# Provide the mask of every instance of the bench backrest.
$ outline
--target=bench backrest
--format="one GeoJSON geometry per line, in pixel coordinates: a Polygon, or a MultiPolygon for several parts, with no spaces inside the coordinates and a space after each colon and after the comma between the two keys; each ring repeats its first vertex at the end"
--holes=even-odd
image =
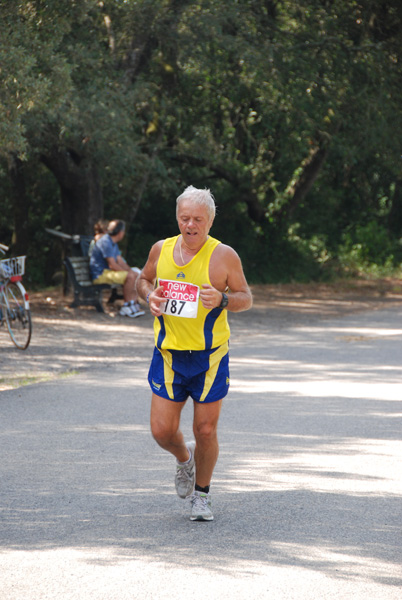
{"type": "Polygon", "coordinates": [[[70,273],[80,285],[92,285],[92,284],[89,266],[89,256],[80,256],[78,257],[70,257],[66,258],[66,265],[70,273]]]}

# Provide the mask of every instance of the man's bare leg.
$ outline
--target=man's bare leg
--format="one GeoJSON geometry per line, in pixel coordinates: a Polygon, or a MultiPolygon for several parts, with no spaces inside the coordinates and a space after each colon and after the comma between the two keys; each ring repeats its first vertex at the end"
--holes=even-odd
{"type": "Polygon", "coordinates": [[[165,450],[173,454],[179,462],[185,462],[190,458],[189,453],[184,441],[183,435],[180,429],[180,422],[181,412],[186,402],[174,402],[158,396],[152,393],[151,414],[151,428],[152,434],[157,443],[165,450]]]}
{"type": "Polygon", "coordinates": [[[123,297],[125,302],[133,301],[133,302],[137,301],[136,281],[139,275],[130,269],[127,273],[127,276],[123,285],[123,297]]]}
{"type": "Polygon", "coordinates": [[[194,433],[196,441],[195,457],[196,469],[196,483],[203,488],[209,486],[212,478],[213,471],[217,461],[219,453],[219,447],[217,433],[218,422],[222,405],[222,400],[216,402],[204,404],[194,402],[194,433]]]}

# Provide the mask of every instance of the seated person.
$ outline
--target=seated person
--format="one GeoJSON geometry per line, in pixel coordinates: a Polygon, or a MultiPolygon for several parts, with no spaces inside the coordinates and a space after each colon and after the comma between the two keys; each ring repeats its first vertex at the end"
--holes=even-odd
{"type": "Polygon", "coordinates": [[[125,235],[125,225],[124,221],[118,220],[113,220],[109,224],[106,234],[102,236],[95,244],[90,259],[90,270],[92,279],[94,284],[101,284],[105,283],[114,284],[121,284],[123,287],[123,292],[124,304],[120,311],[120,315],[131,317],[137,317],[145,314],[137,301],[136,282],[138,276],[141,271],[137,268],[130,268],[122,257],[118,245],[125,235]]]}
{"type": "Polygon", "coordinates": [[[103,235],[107,233],[107,230],[110,222],[104,219],[100,219],[95,223],[94,228],[94,236],[93,240],[91,240],[88,251],[88,256],[90,257],[95,246],[95,244],[103,235]]]}

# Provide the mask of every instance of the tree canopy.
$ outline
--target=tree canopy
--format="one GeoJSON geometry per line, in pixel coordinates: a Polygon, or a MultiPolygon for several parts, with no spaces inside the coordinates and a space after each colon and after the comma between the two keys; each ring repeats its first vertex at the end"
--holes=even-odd
{"type": "Polygon", "coordinates": [[[399,264],[402,258],[401,82],[402,6],[398,0],[360,2],[351,0],[136,0],[2,0],[0,7],[0,173],[1,205],[0,239],[34,258],[33,279],[47,283],[61,262],[44,227],[60,228],[67,233],[90,234],[97,218],[124,218],[129,224],[126,254],[138,264],[145,260],[151,243],[176,231],[174,200],[187,184],[211,188],[219,207],[213,234],[238,249],[250,281],[321,278],[353,255],[371,264],[399,264]]]}

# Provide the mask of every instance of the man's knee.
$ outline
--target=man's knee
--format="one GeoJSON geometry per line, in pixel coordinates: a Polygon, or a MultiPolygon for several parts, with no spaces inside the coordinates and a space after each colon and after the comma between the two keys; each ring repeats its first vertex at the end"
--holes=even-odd
{"type": "Polygon", "coordinates": [[[174,436],[176,432],[172,427],[162,420],[158,419],[151,419],[151,431],[152,435],[157,442],[162,445],[168,443],[174,436]]]}
{"type": "Polygon", "coordinates": [[[138,275],[131,270],[130,269],[127,273],[126,281],[135,281],[138,275]]]}
{"type": "Polygon", "coordinates": [[[216,438],[217,432],[217,423],[208,421],[204,421],[194,425],[194,433],[196,440],[200,443],[207,442],[216,438]]]}
{"type": "Polygon", "coordinates": [[[138,274],[130,270],[131,271],[127,271],[127,276],[125,281],[125,285],[130,288],[135,288],[137,277],[138,279],[138,274]]]}

